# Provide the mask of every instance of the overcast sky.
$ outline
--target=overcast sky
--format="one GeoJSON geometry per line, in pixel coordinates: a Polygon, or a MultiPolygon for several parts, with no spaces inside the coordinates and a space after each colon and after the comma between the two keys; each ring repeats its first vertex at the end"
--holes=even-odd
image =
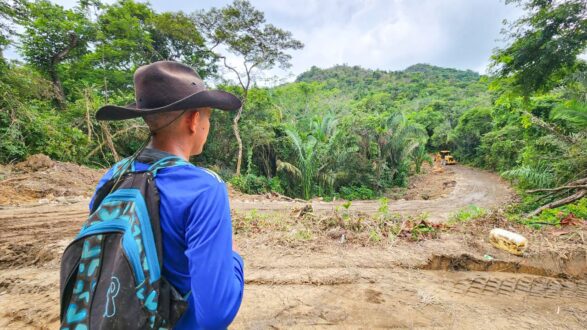
{"type": "MultiPolygon", "coordinates": [[[[251,0],[254,6],[265,13],[267,22],[292,32],[294,37],[306,44],[303,49],[292,53],[292,68],[287,72],[273,69],[272,74],[285,77],[302,73],[313,65],[324,68],[339,64],[358,65],[372,69],[399,70],[416,63],[426,63],[446,67],[471,70],[484,73],[492,50],[500,44],[502,21],[516,19],[522,12],[512,5],[506,6],[502,0],[251,0]]],[[[230,2],[226,0],[151,0],[151,5],[158,11],[179,11],[190,12],[199,9],[222,6],[230,2]]],[[[76,0],[55,0],[55,2],[70,8],[76,0]]]]}

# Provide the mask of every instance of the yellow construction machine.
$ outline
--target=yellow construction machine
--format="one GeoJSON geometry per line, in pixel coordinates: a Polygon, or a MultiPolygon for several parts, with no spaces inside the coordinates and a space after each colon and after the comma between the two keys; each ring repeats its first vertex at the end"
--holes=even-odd
{"type": "Polygon", "coordinates": [[[439,156],[442,165],[454,165],[456,164],[456,160],[454,158],[450,153],[450,151],[446,150],[442,150],[441,152],[440,150],[439,156]]]}

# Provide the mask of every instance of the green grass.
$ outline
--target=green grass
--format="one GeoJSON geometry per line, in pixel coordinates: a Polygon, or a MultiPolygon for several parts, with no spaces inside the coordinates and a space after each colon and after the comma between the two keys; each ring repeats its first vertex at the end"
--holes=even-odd
{"type": "Polygon", "coordinates": [[[293,235],[293,238],[296,240],[307,241],[312,239],[313,238],[313,234],[311,230],[307,229],[299,229],[301,230],[296,230],[293,235]]]}
{"type": "Polygon", "coordinates": [[[472,204],[461,209],[455,213],[450,216],[448,223],[449,225],[464,222],[466,222],[482,217],[487,214],[487,210],[472,204]]]}

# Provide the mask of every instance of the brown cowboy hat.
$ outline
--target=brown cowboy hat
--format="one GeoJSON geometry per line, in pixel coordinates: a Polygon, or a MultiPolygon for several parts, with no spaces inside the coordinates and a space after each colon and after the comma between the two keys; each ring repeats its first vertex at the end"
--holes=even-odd
{"type": "Polygon", "coordinates": [[[145,116],[151,114],[206,107],[230,111],[239,109],[241,105],[240,99],[231,93],[207,89],[198,74],[190,67],[180,63],[171,61],[161,61],[139,67],[134,74],[135,98],[136,102],[125,106],[107,105],[100,108],[96,114],[97,120],[121,120],[145,116]]]}

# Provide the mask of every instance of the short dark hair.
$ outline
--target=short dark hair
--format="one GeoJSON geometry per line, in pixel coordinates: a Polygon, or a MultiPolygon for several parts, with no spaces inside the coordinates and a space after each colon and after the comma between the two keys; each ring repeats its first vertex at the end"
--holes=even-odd
{"type": "Polygon", "coordinates": [[[180,117],[189,112],[199,111],[197,109],[186,109],[186,110],[170,112],[166,112],[144,116],[142,117],[149,128],[152,134],[153,133],[174,125],[178,121],[180,117]]]}

